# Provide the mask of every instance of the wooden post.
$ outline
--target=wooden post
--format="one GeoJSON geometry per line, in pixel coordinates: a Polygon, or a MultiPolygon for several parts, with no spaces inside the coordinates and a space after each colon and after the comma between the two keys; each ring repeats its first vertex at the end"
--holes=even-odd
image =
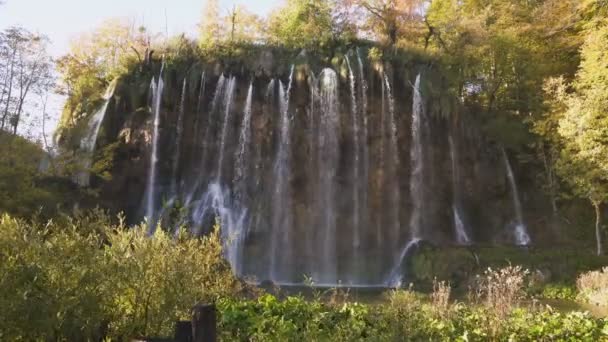
{"type": "Polygon", "coordinates": [[[192,342],[216,342],[216,309],[214,304],[199,304],[193,308],[192,323],[192,342]]]}
{"type": "Polygon", "coordinates": [[[177,321],[175,327],[174,341],[177,342],[192,342],[192,336],[193,332],[192,327],[192,322],[188,321],[177,321]]]}

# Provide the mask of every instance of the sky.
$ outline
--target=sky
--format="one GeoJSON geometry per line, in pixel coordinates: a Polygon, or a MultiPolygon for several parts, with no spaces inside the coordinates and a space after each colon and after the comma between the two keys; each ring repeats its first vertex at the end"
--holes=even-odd
{"type": "MultiPolygon", "coordinates": [[[[50,38],[51,44],[49,51],[53,57],[58,57],[68,52],[70,41],[81,33],[90,31],[94,29],[107,19],[114,18],[125,18],[133,20],[139,26],[146,26],[151,33],[164,33],[168,31],[169,36],[184,33],[194,35],[197,29],[196,25],[200,20],[206,0],[48,0],[2,0],[4,5],[0,5],[0,31],[12,26],[21,26],[33,32],[45,34],[50,38]]],[[[243,4],[252,12],[262,15],[267,14],[281,0],[219,0],[220,5],[223,15],[234,5],[243,4]]],[[[54,96],[49,100],[48,111],[51,118],[49,126],[56,125],[64,100],[58,96],[54,96]]],[[[33,135],[39,135],[39,132],[34,132],[33,135]]]]}
{"type": "MultiPolygon", "coordinates": [[[[0,29],[16,25],[22,26],[32,31],[46,34],[50,38],[52,45],[50,51],[55,57],[67,52],[70,40],[80,33],[90,31],[109,18],[129,18],[155,32],[165,33],[166,29],[171,36],[182,32],[191,33],[196,32],[196,26],[200,19],[206,0],[46,0],[4,0],[4,5],[0,5],[0,29]]],[[[261,15],[266,14],[277,4],[278,0],[219,0],[222,11],[226,12],[235,4],[243,4],[250,10],[261,15]]]]}

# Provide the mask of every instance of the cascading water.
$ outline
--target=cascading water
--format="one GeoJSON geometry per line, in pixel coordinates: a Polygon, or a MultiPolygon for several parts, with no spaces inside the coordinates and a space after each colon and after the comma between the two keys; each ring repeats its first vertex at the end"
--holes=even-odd
{"type": "Polygon", "coordinates": [[[171,190],[170,194],[172,198],[176,196],[178,191],[178,177],[179,165],[181,153],[181,146],[183,130],[183,124],[185,108],[186,94],[187,80],[188,79],[184,78],[182,87],[182,91],[180,99],[179,111],[176,132],[175,152],[173,158],[172,172],[171,185],[171,190]]]}
{"type": "MultiPolygon", "coordinates": [[[[482,213],[472,219],[464,209],[476,207],[476,196],[463,194],[472,174],[485,166],[476,164],[471,170],[459,161],[459,152],[467,161],[477,154],[459,148],[458,136],[442,130],[452,126],[427,114],[436,108],[425,109],[421,92],[421,75],[417,75],[413,90],[411,141],[396,129],[409,119],[400,115],[410,111],[398,100],[403,86],[397,73],[379,73],[368,87],[363,60],[357,50],[345,58],[346,77],[329,68],[315,74],[310,67],[307,79],[296,77],[292,66],[288,84],[284,74],[270,80],[265,77],[244,81],[240,77],[249,73],[200,75],[200,86],[173,74],[156,77],[151,84],[150,111],[154,117],[147,189],[146,214],[151,222],[174,223],[172,213],[183,204],[188,211],[178,223],[192,227],[194,235],[207,232],[216,220],[220,225],[225,256],[237,275],[279,285],[300,285],[308,275],[317,286],[399,287],[408,275],[407,266],[423,238],[430,243],[446,243],[445,227],[454,226],[453,241],[463,245],[472,244],[472,222],[481,226],[488,222],[482,213]],[[445,153],[451,156],[451,175],[439,174],[440,168],[433,169],[432,157],[445,153]],[[434,130],[448,135],[449,146],[431,146],[434,130]],[[410,171],[408,201],[400,192],[407,181],[400,178],[402,168],[410,171]],[[163,81],[175,85],[177,77],[181,91],[173,89],[163,97],[163,81]],[[176,105],[165,112],[180,114],[166,117],[162,102],[176,105]],[[446,192],[433,201],[436,189],[446,192]],[[409,152],[401,146],[408,139],[409,152]],[[168,94],[174,94],[180,98],[168,99],[168,94]],[[253,86],[268,81],[260,89],[253,86]]],[[[518,245],[526,245],[530,241],[523,220],[513,172],[503,151],[517,216],[517,225],[513,232],[518,245]]],[[[433,106],[432,97],[425,102],[433,106]]]]}
{"type": "Polygon", "coordinates": [[[411,248],[418,244],[422,238],[422,206],[424,202],[423,194],[424,179],[423,132],[422,132],[424,125],[423,120],[424,112],[422,104],[422,97],[420,90],[421,75],[418,73],[414,86],[413,93],[412,126],[412,138],[410,150],[411,167],[410,182],[410,193],[412,205],[410,216],[410,240],[401,250],[397,257],[396,261],[387,278],[385,284],[390,287],[397,287],[401,285],[403,275],[401,272],[403,263],[411,248]]]}
{"type": "Polygon", "coordinates": [[[424,113],[422,97],[420,90],[421,75],[418,74],[415,81],[413,98],[412,121],[412,139],[410,151],[410,163],[411,167],[410,182],[410,191],[411,201],[413,205],[410,216],[410,232],[412,239],[422,238],[422,216],[423,194],[424,172],[423,145],[423,117],[424,113]]]}
{"type": "Polygon", "coordinates": [[[222,170],[225,152],[225,148],[228,128],[230,123],[231,115],[232,103],[236,81],[236,77],[232,76],[229,81],[226,90],[224,94],[224,112],[223,123],[221,133],[219,152],[219,156],[217,164],[217,171],[216,176],[217,182],[221,184],[222,180],[222,170]]]}
{"type": "Polygon", "coordinates": [[[470,239],[462,217],[461,210],[462,205],[461,200],[459,181],[460,177],[459,172],[457,150],[452,135],[449,135],[448,139],[449,141],[451,161],[452,171],[452,185],[453,197],[452,210],[455,233],[457,243],[463,245],[467,245],[471,243],[471,239],[470,239]]]}
{"type": "Polygon", "coordinates": [[[524,222],[522,208],[521,203],[519,198],[519,194],[516,182],[512,168],[509,160],[505,150],[502,147],[501,150],[507,173],[511,189],[512,197],[516,215],[516,221],[513,233],[516,245],[521,246],[526,246],[530,244],[531,240],[528,234],[526,226],[524,222]]]}
{"type": "Polygon", "coordinates": [[[395,264],[395,265],[390,271],[386,281],[385,286],[391,288],[399,288],[402,286],[403,276],[402,271],[403,267],[403,263],[409,255],[411,250],[421,242],[422,240],[418,238],[414,238],[407,243],[407,244],[400,252],[398,258],[399,262],[395,264]]]}
{"type": "Polygon", "coordinates": [[[85,187],[89,185],[90,181],[90,174],[89,170],[92,164],[92,160],[99,132],[107,111],[108,107],[117,85],[117,80],[111,82],[106,91],[102,97],[103,103],[97,112],[94,113],[89,120],[87,127],[87,131],[84,137],[80,143],[80,148],[84,155],[82,165],[84,170],[78,173],[75,180],[78,185],[85,187]]]}
{"type": "MultiPolygon", "coordinates": [[[[214,180],[209,184],[199,200],[191,202],[193,207],[191,221],[200,229],[213,218],[219,221],[222,233],[225,255],[237,276],[242,275],[243,265],[243,246],[245,235],[245,222],[248,210],[235,204],[228,189],[222,182],[222,170],[227,139],[231,116],[236,80],[234,76],[228,79],[222,75],[219,80],[212,103],[212,112],[219,111],[222,118],[220,141],[217,153],[218,155],[214,180]]],[[[205,144],[210,143],[210,129],[208,125],[206,131],[205,144]]],[[[206,148],[204,158],[208,157],[206,148]]],[[[191,198],[186,202],[190,204],[191,198]]]]}
{"type": "Polygon", "coordinates": [[[385,72],[384,79],[388,104],[388,118],[387,123],[389,124],[390,132],[389,147],[388,151],[391,156],[390,173],[389,171],[390,178],[389,182],[384,183],[390,187],[386,189],[391,195],[391,218],[390,216],[393,234],[392,239],[397,244],[400,240],[400,233],[401,226],[399,218],[400,197],[399,182],[397,172],[400,164],[397,146],[397,127],[395,119],[395,111],[394,100],[392,92],[392,88],[388,77],[385,72]]]}
{"type": "Polygon", "coordinates": [[[239,143],[237,151],[235,166],[235,177],[233,182],[235,189],[235,193],[236,197],[242,198],[246,189],[245,177],[248,172],[250,146],[251,134],[251,119],[253,87],[253,83],[250,83],[247,95],[243,116],[239,138],[239,143]]]}
{"type": "Polygon", "coordinates": [[[369,134],[368,127],[368,86],[364,70],[364,67],[362,59],[358,49],[356,49],[359,74],[360,107],[362,122],[361,151],[363,168],[362,166],[362,181],[361,187],[362,221],[366,226],[369,222],[368,186],[369,182],[369,155],[368,138],[369,134]]]}
{"type": "Polygon", "coordinates": [[[273,169],[274,187],[272,195],[272,233],[270,255],[270,279],[275,283],[284,283],[290,280],[289,272],[293,264],[293,254],[292,237],[293,224],[291,208],[292,206],[292,199],[289,181],[291,169],[291,136],[289,110],[289,103],[294,69],[292,66],[288,84],[286,88],[279,80],[279,91],[280,125],[278,144],[278,148],[273,169]]]}
{"type": "Polygon", "coordinates": [[[324,166],[318,170],[317,211],[319,218],[317,226],[320,232],[318,235],[320,239],[316,245],[321,248],[317,265],[313,274],[313,280],[322,284],[337,284],[336,238],[336,180],[339,156],[338,142],[339,128],[338,97],[338,80],[336,72],[326,67],[321,73],[319,79],[319,94],[320,104],[319,113],[320,117],[317,141],[319,165],[324,166]]]}
{"type": "Polygon", "coordinates": [[[152,147],[150,157],[150,162],[148,174],[146,215],[150,226],[150,230],[153,231],[156,226],[155,205],[156,207],[156,179],[158,156],[158,147],[159,133],[160,115],[162,96],[164,86],[164,82],[162,76],[164,67],[164,63],[159,74],[158,82],[152,87],[153,91],[153,113],[154,117],[153,122],[152,143],[152,147]]]}
{"type": "Polygon", "coordinates": [[[356,262],[358,258],[357,251],[360,246],[360,191],[359,189],[361,181],[360,176],[360,167],[359,118],[359,114],[357,106],[357,91],[355,77],[347,54],[345,58],[348,67],[349,73],[351,96],[351,117],[352,125],[354,165],[353,166],[353,213],[352,217],[353,235],[353,248],[355,252],[354,261],[356,262]]]}

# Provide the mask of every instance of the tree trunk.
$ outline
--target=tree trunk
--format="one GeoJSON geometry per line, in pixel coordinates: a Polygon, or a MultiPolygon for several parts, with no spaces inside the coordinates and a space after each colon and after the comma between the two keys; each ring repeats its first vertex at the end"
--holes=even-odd
{"type": "Polygon", "coordinates": [[[600,202],[592,201],[593,206],[595,210],[596,221],[595,226],[596,241],[597,247],[597,254],[598,256],[603,255],[602,241],[601,222],[601,210],[600,206],[601,204],[600,202]]]}

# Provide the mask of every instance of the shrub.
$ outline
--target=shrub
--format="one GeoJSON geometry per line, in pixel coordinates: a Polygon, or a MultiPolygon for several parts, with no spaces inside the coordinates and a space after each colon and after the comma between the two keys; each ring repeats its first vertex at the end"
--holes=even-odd
{"type": "Polygon", "coordinates": [[[481,303],[489,310],[500,318],[506,317],[515,307],[519,305],[522,299],[525,298],[525,279],[529,272],[520,266],[509,266],[498,270],[494,270],[489,268],[485,271],[483,276],[478,276],[476,283],[470,294],[471,299],[475,302],[481,303]]]}
{"type": "Polygon", "coordinates": [[[202,239],[193,239],[182,233],[175,238],[159,229],[153,237],[148,236],[145,225],[127,229],[124,225],[112,226],[103,218],[93,218],[41,225],[31,224],[3,215],[0,219],[0,319],[0,340],[95,340],[106,334],[114,339],[123,339],[141,335],[171,335],[174,321],[189,316],[190,308],[200,301],[214,301],[221,297],[229,297],[240,292],[241,288],[221,254],[221,245],[218,231],[202,239]]]}
{"type": "Polygon", "coordinates": [[[432,305],[434,309],[441,313],[446,313],[449,309],[449,304],[451,291],[451,287],[449,282],[441,281],[437,281],[436,278],[433,282],[433,291],[431,294],[431,299],[432,305]]]}
{"type": "Polygon", "coordinates": [[[577,287],[582,299],[590,303],[601,306],[608,306],[608,267],[605,267],[601,270],[584,273],[579,276],[577,280],[577,287]]]}

